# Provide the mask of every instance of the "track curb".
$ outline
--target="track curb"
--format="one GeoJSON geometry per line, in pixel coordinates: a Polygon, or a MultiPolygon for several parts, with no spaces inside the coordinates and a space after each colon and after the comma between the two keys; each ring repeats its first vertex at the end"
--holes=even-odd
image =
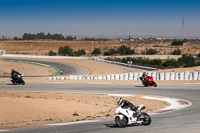
{"type": "Polygon", "coordinates": [[[117,96],[126,97],[124,96],[136,97],[146,99],[159,100],[164,101],[170,103],[170,106],[167,107],[162,109],[156,110],[152,112],[146,112],[151,115],[155,115],[157,114],[169,112],[178,110],[186,108],[192,105],[193,104],[189,101],[182,99],[168,97],[160,96],[145,95],[141,95],[135,94],[134,95],[128,94],[107,94],[113,96],[117,96]]]}

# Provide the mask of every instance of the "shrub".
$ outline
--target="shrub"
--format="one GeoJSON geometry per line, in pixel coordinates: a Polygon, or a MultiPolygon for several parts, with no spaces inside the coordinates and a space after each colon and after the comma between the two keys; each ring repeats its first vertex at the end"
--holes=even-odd
{"type": "Polygon", "coordinates": [[[183,46],[183,41],[173,41],[171,44],[171,46],[183,46]]]}
{"type": "Polygon", "coordinates": [[[179,49],[175,49],[172,53],[172,55],[181,55],[181,50],[179,49]]]}
{"type": "Polygon", "coordinates": [[[52,51],[51,49],[48,53],[49,56],[56,56],[57,54],[57,53],[52,51]]]}
{"type": "Polygon", "coordinates": [[[155,65],[161,66],[162,64],[162,60],[160,59],[154,59],[150,62],[153,62],[150,64],[155,65]]]}
{"type": "Polygon", "coordinates": [[[172,46],[183,46],[183,41],[174,41],[173,43],[172,41],[172,46]]]}
{"type": "Polygon", "coordinates": [[[131,50],[131,48],[124,45],[123,45],[119,47],[118,46],[117,52],[118,54],[123,55],[130,55],[135,53],[134,49],[131,50]]]}
{"type": "Polygon", "coordinates": [[[166,60],[163,64],[163,66],[168,67],[177,67],[175,68],[179,67],[179,63],[174,59],[168,59],[170,60],[166,60]]]}
{"type": "Polygon", "coordinates": [[[79,116],[79,114],[75,113],[74,112],[73,116],[79,116]]]}
{"type": "Polygon", "coordinates": [[[74,51],[73,54],[75,56],[81,56],[86,54],[85,50],[83,48],[82,50],[74,51]]]}
{"type": "Polygon", "coordinates": [[[150,55],[157,54],[157,51],[154,49],[150,49],[146,51],[146,55],[150,55]]]}
{"type": "Polygon", "coordinates": [[[92,54],[94,54],[96,56],[101,54],[101,50],[99,48],[95,48],[92,52],[92,54]]]}
{"type": "Polygon", "coordinates": [[[194,57],[191,55],[183,54],[182,57],[178,58],[178,61],[182,66],[187,67],[192,67],[196,65],[194,57]]]}
{"type": "Polygon", "coordinates": [[[109,49],[109,51],[105,51],[104,54],[105,55],[114,55],[118,52],[114,49],[109,49]]]}
{"type": "Polygon", "coordinates": [[[68,46],[63,46],[65,47],[60,46],[62,47],[59,47],[58,54],[60,55],[62,55],[67,56],[65,55],[72,56],[73,54],[73,49],[68,46]]]}

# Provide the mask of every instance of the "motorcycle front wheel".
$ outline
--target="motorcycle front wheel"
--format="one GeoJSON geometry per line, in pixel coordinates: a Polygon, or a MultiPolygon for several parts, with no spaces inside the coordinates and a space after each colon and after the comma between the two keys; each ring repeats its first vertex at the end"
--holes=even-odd
{"type": "Polygon", "coordinates": [[[157,87],[157,85],[153,80],[152,82],[154,87],[157,87]]]}
{"type": "Polygon", "coordinates": [[[22,85],[25,85],[25,83],[22,79],[22,85]]]}
{"type": "Polygon", "coordinates": [[[146,113],[142,113],[143,117],[144,116],[143,120],[142,125],[145,125],[146,126],[151,124],[151,117],[146,113]]]}
{"type": "Polygon", "coordinates": [[[116,115],[115,120],[116,125],[122,128],[126,127],[127,125],[127,121],[125,117],[122,118],[122,121],[118,115],[117,117],[116,115]]]}

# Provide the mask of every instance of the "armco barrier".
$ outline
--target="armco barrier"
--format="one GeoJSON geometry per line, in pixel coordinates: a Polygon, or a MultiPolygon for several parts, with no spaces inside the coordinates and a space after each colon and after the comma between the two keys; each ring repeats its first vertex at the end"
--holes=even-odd
{"type": "Polygon", "coordinates": [[[197,80],[198,78],[198,72],[195,71],[191,74],[193,74],[193,80],[197,80]]]}
{"type": "Polygon", "coordinates": [[[124,74],[120,74],[120,80],[124,80],[124,74]]]}
{"type": "Polygon", "coordinates": [[[138,73],[134,73],[134,80],[138,80],[139,76],[138,77],[139,74],[138,73]]]}
{"type": "Polygon", "coordinates": [[[180,72],[179,75],[179,80],[184,80],[184,72],[180,72]]]}
{"type": "Polygon", "coordinates": [[[118,65],[126,67],[135,68],[146,70],[151,70],[149,71],[154,70],[158,70],[158,68],[147,67],[145,66],[141,66],[129,64],[118,62],[105,60],[96,58],[89,58],[87,59],[94,60],[101,62],[105,62],[106,63],[118,65]]]}
{"type": "Polygon", "coordinates": [[[115,74],[115,80],[120,80],[120,75],[119,74],[115,74]]]}
{"type": "Polygon", "coordinates": [[[164,76],[165,73],[164,72],[160,72],[160,80],[164,80],[165,79],[164,76]]]}
{"type": "MultiPolygon", "coordinates": [[[[116,74],[101,76],[94,76],[90,77],[79,75],[70,75],[66,77],[62,76],[48,77],[48,80],[139,80],[139,76],[140,78],[142,75],[142,73],[127,73],[123,74],[116,74]]],[[[152,72],[151,75],[152,76],[154,80],[200,80],[200,72],[195,71],[193,72],[185,71],[187,72],[152,72]]]]}
{"type": "Polygon", "coordinates": [[[198,73],[198,80],[200,80],[200,70],[198,73]]]}
{"type": "Polygon", "coordinates": [[[175,75],[175,80],[179,80],[179,72],[176,72],[175,75]]]}
{"type": "MultiPolygon", "coordinates": [[[[152,72],[152,78],[155,80],[157,80],[157,74],[156,76],[157,72],[152,72]]],[[[140,77],[140,76],[139,75],[139,77],[140,77]]]]}
{"type": "Polygon", "coordinates": [[[129,76],[128,80],[133,80],[134,78],[134,74],[133,73],[129,73],[129,75],[127,76],[129,76]]]}
{"type": "Polygon", "coordinates": [[[170,80],[175,80],[175,72],[171,72],[170,75],[170,80]]]}
{"type": "Polygon", "coordinates": [[[170,78],[170,73],[169,72],[165,72],[165,80],[169,80],[170,78]]]}
{"type": "Polygon", "coordinates": [[[124,80],[128,80],[129,79],[129,75],[130,74],[126,73],[124,75],[124,80]]]}
{"type": "Polygon", "coordinates": [[[189,78],[190,71],[185,71],[184,74],[185,81],[186,80],[190,79],[189,78]]]}
{"type": "Polygon", "coordinates": [[[115,75],[113,73],[111,76],[111,80],[115,80],[115,75]]]}
{"type": "Polygon", "coordinates": [[[188,80],[193,80],[193,78],[192,73],[189,73],[189,77],[188,80]]]}

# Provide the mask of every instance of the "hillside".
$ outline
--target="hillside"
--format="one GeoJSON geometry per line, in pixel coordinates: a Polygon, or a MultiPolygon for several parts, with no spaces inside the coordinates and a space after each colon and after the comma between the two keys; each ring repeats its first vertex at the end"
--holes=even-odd
{"type": "Polygon", "coordinates": [[[176,49],[180,49],[182,54],[187,54],[185,53],[196,55],[200,53],[200,41],[198,40],[192,40],[188,41],[182,46],[170,46],[173,40],[157,41],[159,40],[153,41],[155,40],[139,40],[135,39],[137,40],[127,41],[128,40],[122,41],[117,40],[105,41],[54,41],[0,41],[0,49],[2,50],[6,50],[7,55],[8,54],[19,54],[40,55],[47,55],[50,50],[53,50],[54,52],[58,52],[59,47],[63,46],[67,46],[71,47],[74,51],[80,49],[85,49],[85,50],[88,56],[94,48],[99,48],[103,51],[105,51],[111,48],[117,49],[118,46],[125,45],[132,48],[130,49],[135,49],[135,53],[138,54],[144,54],[147,50],[151,48],[157,50],[159,55],[168,54],[169,54],[176,49]]]}

